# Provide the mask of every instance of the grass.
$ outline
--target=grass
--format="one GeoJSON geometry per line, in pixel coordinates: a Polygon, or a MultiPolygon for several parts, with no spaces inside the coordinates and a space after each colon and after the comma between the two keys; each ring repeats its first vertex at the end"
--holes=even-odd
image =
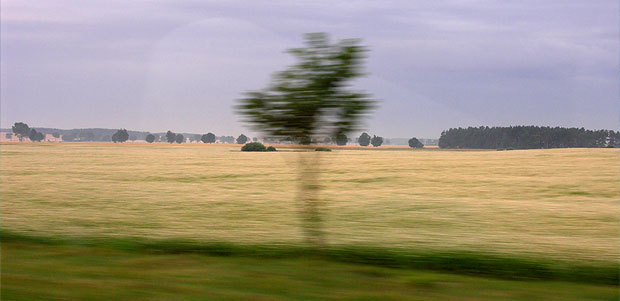
{"type": "Polygon", "coordinates": [[[558,282],[509,281],[415,270],[403,270],[332,262],[312,257],[290,258],[265,258],[208,256],[195,254],[162,254],[131,252],[114,249],[77,246],[40,244],[32,242],[2,242],[2,285],[1,292],[3,300],[51,299],[56,300],[203,300],[207,299],[224,300],[250,299],[255,300],[377,300],[493,300],[566,300],[573,299],[618,300],[618,286],[595,285],[558,282]]]}
{"type": "MultiPolygon", "coordinates": [[[[397,261],[406,266],[413,256],[426,256],[426,262],[434,262],[427,254],[439,254],[445,268],[457,254],[476,266],[475,257],[499,258],[509,267],[511,259],[546,267],[551,263],[563,263],[550,275],[583,275],[610,280],[610,272],[617,264],[619,253],[619,151],[615,149],[573,149],[494,151],[452,151],[393,149],[389,151],[336,148],[330,153],[285,151],[268,153],[243,153],[238,147],[199,145],[119,145],[93,144],[6,144],[0,145],[0,181],[3,236],[7,232],[28,236],[93,239],[142,239],[150,241],[184,241],[203,246],[221,242],[234,246],[277,246],[300,247],[303,240],[295,195],[297,182],[296,160],[299,155],[320,156],[323,171],[321,196],[326,205],[326,227],[328,243],[332,250],[348,250],[343,257],[331,252],[331,258],[369,260],[372,254],[381,254],[383,262],[397,261]]],[[[481,265],[491,271],[498,267],[481,265]]],[[[463,263],[459,269],[467,271],[468,267],[463,263]]]]}

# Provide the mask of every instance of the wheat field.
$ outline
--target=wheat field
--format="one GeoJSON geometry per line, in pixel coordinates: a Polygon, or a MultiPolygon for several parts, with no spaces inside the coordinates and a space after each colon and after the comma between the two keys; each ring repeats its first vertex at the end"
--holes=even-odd
{"type": "Polygon", "coordinates": [[[393,149],[336,149],[330,153],[307,152],[289,149],[276,152],[252,153],[239,152],[240,146],[207,145],[127,144],[120,145],[91,143],[33,144],[0,145],[1,229],[26,234],[77,237],[134,237],[160,239],[187,239],[199,241],[221,241],[244,244],[296,244],[304,242],[296,197],[298,173],[296,161],[301,156],[318,156],[320,160],[320,196],[325,204],[325,228],[328,244],[373,246],[397,249],[472,250],[513,255],[592,262],[616,262],[619,254],[619,214],[620,184],[619,152],[615,149],[570,149],[491,151],[461,151],[393,149]]]}

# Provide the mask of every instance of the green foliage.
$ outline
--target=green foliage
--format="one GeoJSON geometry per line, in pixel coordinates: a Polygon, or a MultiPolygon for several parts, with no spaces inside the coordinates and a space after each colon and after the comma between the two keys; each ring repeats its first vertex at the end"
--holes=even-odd
{"type": "Polygon", "coordinates": [[[422,148],[425,146],[415,137],[408,140],[408,145],[412,148],[422,148]]]}
{"type": "Polygon", "coordinates": [[[22,139],[30,134],[30,130],[29,126],[25,123],[21,122],[17,122],[12,126],[12,130],[14,134],[18,136],[19,140],[22,141],[22,139]]]}
{"type": "Polygon", "coordinates": [[[329,148],[322,147],[319,147],[315,148],[315,151],[321,151],[329,152],[333,151],[329,148]]]}
{"type": "Polygon", "coordinates": [[[248,143],[244,145],[241,149],[241,151],[256,152],[263,152],[267,150],[265,146],[261,143],[255,142],[251,142],[253,143],[248,143]]]}
{"type": "Polygon", "coordinates": [[[60,138],[60,134],[56,132],[55,132],[51,134],[53,135],[52,136],[55,138],[60,138]]]}
{"type": "Polygon", "coordinates": [[[314,33],[305,36],[306,48],[289,49],[289,53],[295,56],[297,63],[286,70],[277,73],[268,88],[258,91],[247,92],[236,108],[242,119],[270,137],[289,138],[296,142],[310,141],[311,137],[322,134],[329,135],[343,134],[356,129],[359,119],[370,111],[374,106],[374,101],[370,99],[368,94],[348,90],[352,80],[362,75],[361,70],[365,48],[359,45],[357,40],[350,39],[331,44],[326,33],[314,33]]]}
{"type": "Polygon", "coordinates": [[[342,146],[346,145],[348,141],[348,137],[344,134],[338,134],[334,139],[337,145],[342,146]]]}
{"type": "Polygon", "coordinates": [[[236,140],[237,144],[244,144],[248,141],[248,137],[243,134],[241,134],[236,140]]]}
{"type": "Polygon", "coordinates": [[[168,143],[174,143],[176,140],[177,135],[171,131],[169,129],[166,134],[166,138],[168,143]]]}
{"type": "Polygon", "coordinates": [[[266,151],[269,151],[267,152],[272,151],[277,151],[275,147],[273,146],[268,146],[266,149],[266,151]]]}
{"type": "Polygon", "coordinates": [[[161,240],[138,238],[87,238],[75,239],[58,236],[50,237],[20,234],[2,230],[3,243],[33,243],[51,246],[73,246],[107,248],[140,253],[181,254],[202,254],[220,256],[237,256],[261,258],[293,258],[303,256],[311,256],[334,262],[342,262],[405,269],[419,269],[450,272],[456,274],[479,275],[508,279],[545,280],[557,280],[614,285],[619,285],[618,263],[599,264],[590,262],[580,263],[523,256],[514,256],[463,250],[442,251],[436,250],[407,250],[349,245],[332,246],[321,249],[282,244],[260,245],[250,245],[219,242],[201,242],[190,240],[161,240]]]}
{"type": "Polygon", "coordinates": [[[112,141],[116,143],[117,142],[122,143],[128,140],[129,139],[129,135],[126,129],[119,129],[112,137],[112,141]]]}
{"type": "Polygon", "coordinates": [[[176,134],[175,141],[176,143],[180,144],[185,142],[185,137],[181,134],[176,134]]]}
{"type": "Polygon", "coordinates": [[[43,140],[44,140],[45,136],[43,133],[39,132],[34,129],[31,129],[29,135],[28,135],[30,140],[34,142],[39,142],[43,140]]]}
{"type": "Polygon", "coordinates": [[[491,127],[479,126],[481,127],[453,128],[442,132],[439,141],[440,148],[503,149],[511,148],[516,149],[564,148],[571,148],[575,147],[584,148],[601,148],[609,145],[620,146],[620,132],[609,130],[587,130],[583,128],[572,128],[529,126],[491,127]]]}
{"type": "Polygon", "coordinates": [[[360,134],[362,135],[358,138],[359,145],[362,146],[368,146],[370,143],[371,139],[370,135],[364,132],[364,133],[360,134]]]}
{"type": "Polygon", "coordinates": [[[214,143],[216,140],[216,138],[214,134],[209,132],[209,133],[202,135],[203,136],[199,139],[204,143],[214,143]]]}
{"type": "Polygon", "coordinates": [[[146,137],[146,139],[145,137],[146,142],[151,143],[153,143],[155,139],[155,136],[154,135],[149,133],[146,137]]]}
{"type": "Polygon", "coordinates": [[[371,140],[371,144],[375,147],[381,146],[383,142],[383,138],[375,135],[374,134],[371,140]]]}

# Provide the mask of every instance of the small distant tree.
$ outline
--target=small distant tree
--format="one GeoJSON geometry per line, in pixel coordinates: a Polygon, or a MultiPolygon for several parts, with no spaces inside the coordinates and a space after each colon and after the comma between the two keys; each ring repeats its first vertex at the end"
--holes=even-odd
{"type": "Polygon", "coordinates": [[[422,148],[425,146],[415,137],[408,140],[408,145],[412,148],[422,148]]]}
{"type": "Polygon", "coordinates": [[[325,137],[323,141],[324,144],[330,144],[332,143],[332,139],[329,137],[325,137]]]}
{"type": "Polygon", "coordinates": [[[25,137],[29,136],[30,132],[30,128],[29,127],[26,123],[21,122],[17,122],[12,126],[12,130],[15,135],[19,138],[19,141],[22,141],[24,137],[25,137]]]}
{"type": "Polygon", "coordinates": [[[153,134],[149,133],[148,135],[147,133],[145,140],[147,141],[145,142],[152,143],[153,143],[155,139],[155,136],[153,134]]]}
{"type": "Polygon", "coordinates": [[[201,141],[201,139],[202,135],[196,134],[197,135],[193,135],[192,142],[195,141],[201,141]]]}
{"type": "Polygon", "coordinates": [[[253,142],[257,142],[258,140],[258,138],[257,137],[253,137],[252,140],[253,142]]]}
{"type": "Polygon", "coordinates": [[[34,129],[31,129],[29,135],[29,139],[34,142],[39,142],[43,140],[45,136],[44,135],[43,133],[39,132],[34,129]]]}
{"type": "Polygon", "coordinates": [[[168,143],[174,143],[176,141],[177,135],[169,130],[166,134],[166,138],[168,143]]]}
{"type": "Polygon", "coordinates": [[[181,134],[177,134],[175,138],[175,142],[179,144],[184,142],[185,140],[184,136],[181,134]]]}
{"type": "Polygon", "coordinates": [[[344,134],[337,134],[335,138],[336,144],[340,146],[343,146],[347,144],[348,140],[347,136],[344,134]]]}
{"type": "Polygon", "coordinates": [[[53,135],[52,136],[55,138],[60,138],[60,134],[56,132],[55,132],[51,134],[53,135]]]}
{"type": "Polygon", "coordinates": [[[6,139],[11,139],[13,134],[11,133],[6,133],[5,136],[6,139]]]}
{"type": "Polygon", "coordinates": [[[371,138],[368,134],[364,132],[364,133],[360,134],[362,135],[358,138],[359,145],[362,146],[368,146],[370,144],[371,138]]]}
{"type": "Polygon", "coordinates": [[[128,140],[129,139],[129,135],[126,129],[120,129],[112,135],[112,141],[116,143],[117,142],[122,143],[128,140]]]}
{"type": "Polygon", "coordinates": [[[204,143],[214,143],[216,140],[216,136],[212,133],[209,132],[209,133],[202,135],[200,140],[204,143]]]}
{"type": "Polygon", "coordinates": [[[371,140],[371,144],[375,147],[381,146],[383,142],[383,138],[378,136],[373,135],[373,136],[371,140]]]}
{"type": "Polygon", "coordinates": [[[244,144],[248,141],[248,137],[243,134],[241,134],[236,140],[237,144],[244,144]]]}

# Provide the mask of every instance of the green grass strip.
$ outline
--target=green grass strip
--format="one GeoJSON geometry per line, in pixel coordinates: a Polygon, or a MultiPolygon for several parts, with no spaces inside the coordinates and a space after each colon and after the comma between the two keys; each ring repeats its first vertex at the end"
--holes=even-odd
{"type": "Polygon", "coordinates": [[[24,242],[54,245],[74,245],[117,249],[136,252],[175,254],[189,253],[222,256],[234,256],[272,258],[286,258],[306,256],[315,257],[333,261],[397,268],[440,271],[458,274],[477,275],[506,279],[531,280],[557,280],[590,283],[618,285],[619,279],[619,265],[615,263],[600,264],[571,262],[567,261],[521,257],[481,252],[455,250],[451,251],[427,251],[405,250],[359,246],[330,246],[321,249],[283,244],[253,245],[237,244],[221,242],[202,242],[186,240],[159,240],[140,238],[98,238],[54,237],[25,234],[2,230],[0,234],[0,242],[24,242]]]}

